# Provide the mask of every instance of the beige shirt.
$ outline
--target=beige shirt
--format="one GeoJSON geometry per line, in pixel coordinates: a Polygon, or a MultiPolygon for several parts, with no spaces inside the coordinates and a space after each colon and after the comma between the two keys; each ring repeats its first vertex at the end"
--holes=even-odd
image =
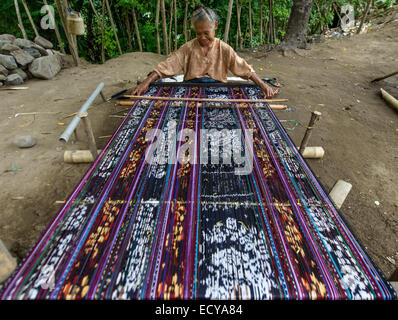
{"type": "Polygon", "coordinates": [[[154,71],[162,78],[171,77],[184,72],[184,81],[202,77],[209,77],[222,82],[227,82],[227,74],[228,70],[237,76],[245,79],[249,79],[254,71],[252,67],[243,59],[237,55],[233,48],[223,41],[217,38],[215,38],[208,51],[207,55],[204,54],[197,38],[186,43],[164,61],[160,63],[154,71]]]}

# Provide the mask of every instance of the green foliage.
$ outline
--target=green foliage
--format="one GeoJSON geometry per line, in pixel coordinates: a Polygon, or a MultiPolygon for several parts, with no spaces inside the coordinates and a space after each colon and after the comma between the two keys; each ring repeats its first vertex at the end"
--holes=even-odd
{"type": "MultiPolygon", "coordinates": [[[[128,30],[125,18],[127,14],[129,20],[132,40],[131,44],[134,51],[138,50],[138,43],[134,28],[132,16],[132,9],[134,7],[138,23],[143,49],[145,51],[157,52],[155,17],[157,0],[109,0],[120,43],[124,52],[129,51],[128,36],[128,30]]],[[[89,0],[70,0],[69,2],[73,10],[79,11],[85,20],[86,28],[86,35],[78,37],[79,49],[80,56],[92,62],[101,62],[101,56],[102,34],[101,30],[102,16],[102,0],[92,0],[98,16],[94,14],[89,0]]],[[[214,9],[220,17],[219,28],[216,35],[223,40],[229,0],[188,0],[188,27],[191,35],[189,39],[185,39],[183,29],[185,0],[177,0],[177,6],[178,30],[174,30],[174,20],[170,21],[170,7],[173,0],[165,0],[167,21],[168,26],[172,23],[172,45],[174,49],[174,37],[177,32],[178,47],[195,36],[190,24],[190,15],[197,4],[201,3],[214,9]]],[[[269,19],[269,0],[262,0],[263,34],[263,40],[260,39],[260,0],[238,0],[242,6],[241,17],[241,27],[244,47],[264,45],[267,38],[265,28],[269,19]],[[253,39],[250,44],[249,21],[249,1],[251,1],[252,13],[253,39]]],[[[367,0],[315,0],[311,13],[308,30],[309,34],[318,34],[330,27],[336,18],[333,3],[338,7],[348,4],[354,5],[356,16],[363,13],[366,6],[367,0]]],[[[294,0],[274,0],[272,13],[275,26],[275,32],[276,38],[274,42],[278,43],[284,38],[291,10],[294,0]]],[[[18,26],[17,18],[13,0],[0,0],[0,34],[5,33],[13,34],[18,37],[22,37],[22,33],[18,26]]],[[[40,10],[44,4],[42,0],[29,0],[27,2],[33,19],[40,34],[57,45],[57,40],[54,30],[40,30],[40,22],[43,15],[40,10]]],[[[104,47],[106,58],[112,58],[119,54],[109,15],[105,6],[105,15],[104,20],[105,28],[104,47]]],[[[229,37],[229,42],[233,47],[236,43],[237,27],[236,0],[234,0],[229,37]]],[[[29,39],[34,39],[34,33],[22,4],[21,0],[18,0],[23,23],[29,39]]],[[[374,0],[374,7],[382,10],[397,4],[397,0],[374,0]]],[[[54,0],[47,0],[49,4],[54,6],[57,25],[61,33],[63,43],[67,43],[60,18],[56,8],[54,0]]],[[[159,25],[159,30],[162,52],[163,48],[162,20],[160,14],[159,25]]]]}

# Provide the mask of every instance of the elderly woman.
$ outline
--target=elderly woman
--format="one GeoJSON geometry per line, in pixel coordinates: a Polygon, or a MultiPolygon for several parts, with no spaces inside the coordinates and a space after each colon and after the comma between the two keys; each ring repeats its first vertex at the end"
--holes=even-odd
{"type": "Polygon", "coordinates": [[[272,89],[259,78],[255,73],[253,69],[244,59],[240,58],[234,50],[226,43],[215,37],[215,33],[218,27],[218,16],[212,9],[199,5],[195,9],[192,15],[192,22],[196,34],[196,38],[186,43],[164,61],[158,64],[157,68],[140,84],[132,91],[132,95],[141,95],[146,92],[151,82],[163,78],[171,77],[180,73],[184,72],[184,81],[195,82],[227,82],[227,74],[228,70],[237,76],[245,79],[249,79],[256,83],[262,90],[267,98],[271,98],[274,94],[272,89]]]}

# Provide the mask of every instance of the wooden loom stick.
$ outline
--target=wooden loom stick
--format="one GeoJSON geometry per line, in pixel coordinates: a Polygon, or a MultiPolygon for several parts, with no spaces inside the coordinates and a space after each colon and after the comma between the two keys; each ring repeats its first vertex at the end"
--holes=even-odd
{"type": "Polygon", "coordinates": [[[285,102],[289,100],[287,99],[260,99],[256,100],[244,99],[220,99],[198,98],[185,98],[165,97],[161,97],[143,96],[129,95],[125,95],[123,96],[127,98],[131,98],[134,100],[152,100],[175,101],[190,101],[209,102],[213,102],[236,103],[261,103],[268,102],[285,102]]]}
{"type": "MultiPolygon", "coordinates": [[[[285,110],[287,109],[287,105],[279,105],[269,104],[270,108],[274,110],[285,110]]],[[[121,106],[130,106],[136,101],[124,101],[122,100],[117,102],[117,104],[121,106]]],[[[230,103],[228,102],[237,103],[241,103],[242,101],[246,102],[250,102],[251,100],[247,100],[241,99],[240,101],[238,100],[220,100],[220,102],[221,102],[230,103]]],[[[213,106],[211,107],[218,108],[227,108],[230,106],[213,106]]],[[[247,108],[250,106],[238,106],[241,108],[247,108]]],[[[254,101],[252,101],[257,103],[262,101],[256,100],[254,101]]],[[[147,99],[141,99],[144,100],[149,100],[147,99]]],[[[258,107],[254,106],[252,106],[256,108],[258,107]]],[[[173,100],[175,99],[171,99],[169,100],[173,100]]],[[[202,107],[201,105],[198,107],[202,107]]],[[[153,100],[155,99],[150,99],[153,100]]]]}

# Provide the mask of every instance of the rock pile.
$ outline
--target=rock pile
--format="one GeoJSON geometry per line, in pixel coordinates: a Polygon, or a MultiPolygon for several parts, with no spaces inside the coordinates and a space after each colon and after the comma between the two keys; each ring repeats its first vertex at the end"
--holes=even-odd
{"type": "Polygon", "coordinates": [[[52,43],[40,36],[36,37],[33,41],[25,39],[16,38],[12,35],[3,33],[0,37],[0,87],[6,85],[17,85],[22,84],[25,80],[30,78],[51,79],[61,70],[62,63],[60,53],[51,49],[53,48],[52,43]]]}

